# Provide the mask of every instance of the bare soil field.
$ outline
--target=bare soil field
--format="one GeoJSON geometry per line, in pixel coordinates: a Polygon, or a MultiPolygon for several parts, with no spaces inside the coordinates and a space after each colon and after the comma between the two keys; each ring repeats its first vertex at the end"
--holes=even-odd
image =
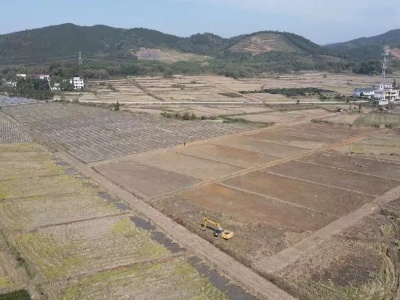
{"type": "MultiPolygon", "coordinates": [[[[374,197],[360,194],[354,192],[343,190],[337,188],[324,186],[309,182],[302,181],[297,179],[284,177],[268,173],[264,171],[258,171],[243,176],[235,177],[223,182],[230,186],[237,187],[250,192],[256,192],[271,198],[280,199],[297,207],[306,208],[319,213],[329,215],[328,219],[332,217],[342,216],[361,206],[361,205],[374,199],[374,197]]],[[[316,223],[315,228],[319,229],[321,225],[316,223]]]]}
{"type": "Polygon", "coordinates": [[[121,161],[121,162],[95,166],[96,170],[118,184],[122,186],[129,191],[136,193],[137,192],[145,196],[150,197],[157,196],[194,185],[201,181],[193,177],[188,176],[146,165],[131,160],[129,161],[121,161]]]}
{"type": "Polygon", "coordinates": [[[287,112],[270,112],[259,114],[253,114],[240,116],[242,119],[253,122],[276,123],[282,123],[297,122],[302,120],[306,120],[312,118],[317,118],[323,116],[332,115],[332,113],[326,111],[321,109],[314,109],[312,110],[286,111],[287,112]]]}
{"type": "Polygon", "coordinates": [[[331,222],[334,218],[325,214],[314,211],[298,206],[294,206],[277,199],[265,197],[244,191],[237,190],[226,186],[215,184],[211,184],[185,192],[181,196],[182,199],[204,209],[227,214],[231,216],[235,219],[240,219],[257,224],[262,223],[279,227],[289,228],[301,231],[309,231],[318,228],[331,222]]]}
{"type": "MultiPolygon", "coordinates": [[[[208,210],[204,205],[198,206],[189,201],[184,200],[178,195],[155,203],[153,204],[156,208],[208,241],[229,254],[238,259],[247,266],[250,266],[261,258],[270,256],[297,242],[309,233],[287,227],[282,227],[267,224],[264,217],[263,222],[257,223],[252,220],[248,220],[249,215],[245,218],[233,217],[231,213],[225,212],[217,212],[211,204],[208,210]],[[212,230],[201,231],[201,223],[204,213],[210,218],[219,221],[225,229],[234,231],[235,237],[228,241],[214,237],[212,230]]],[[[257,197],[253,197],[246,195],[247,199],[257,199],[257,197]]],[[[242,208],[247,204],[242,202],[239,207],[242,208]]],[[[261,218],[259,213],[257,213],[259,221],[261,218]]],[[[236,204],[241,201],[235,199],[236,204]]],[[[274,206],[271,202],[269,206],[274,206]]],[[[233,215],[237,215],[237,210],[233,215]]],[[[241,210],[245,212],[246,208],[241,210]]],[[[227,202],[223,205],[227,206],[227,202]]],[[[234,208],[231,207],[230,211],[234,208]]]]}
{"type": "Polygon", "coordinates": [[[315,122],[320,123],[334,124],[343,125],[354,125],[355,121],[359,118],[360,118],[360,114],[356,113],[336,113],[335,115],[331,116],[327,116],[315,119],[315,122]]]}
{"type": "Polygon", "coordinates": [[[145,164],[173,172],[182,174],[204,180],[214,179],[225,176],[240,170],[242,168],[222,163],[215,162],[205,159],[185,155],[169,151],[153,152],[135,155],[134,160],[142,164],[145,164]]]}
{"type": "Polygon", "coordinates": [[[283,131],[263,132],[252,134],[246,135],[247,138],[257,140],[275,143],[303,148],[310,149],[314,149],[319,148],[326,145],[328,143],[317,139],[306,138],[295,136],[290,136],[290,129],[283,131]]]}
{"type": "Polygon", "coordinates": [[[371,175],[380,177],[382,178],[400,180],[400,165],[383,161],[360,157],[354,156],[342,155],[337,152],[332,151],[324,153],[306,157],[301,161],[319,165],[326,166],[343,169],[349,171],[371,175]]]}
{"type": "Polygon", "coordinates": [[[222,102],[227,101],[243,101],[246,99],[239,95],[232,97],[224,95],[225,90],[218,87],[200,78],[188,76],[186,77],[182,76],[177,78],[147,77],[143,77],[135,78],[139,84],[156,94],[166,101],[207,101],[209,102],[218,101],[222,102]]]}
{"type": "Polygon", "coordinates": [[[327,167],[319,165],[307,163],[303,163],[298,161],[293,161],[288,163],[275,166],[266,169],[266,172],[298,179],[336,187],[374,196],[380,195],[393,188],[399,185],[399,181],[397,181],[381,178],[360,173],[355,173],[331,167],[327,167]]]}
{"type": "Polygon", "coordinates": [[[281,158],[300,154],[305,153],[308,149],[297,147],[285,145],[280,145],[276,143],[272,143],[264,141],[255,140],[244,137],[237,138],[233,138],[221,139],[212,143],[225,146],[229,146],[250,151],[258,152],[272,156],[279,157],[281,158]]]}
{"type": "Polygon", "coordinates": [[[192,156],[200,157],[206,159],[217,161],[234,165],[245,168],[254,167],[258,165],[272,161],[277,159],[277,157],[264,154],[243,149],[220,145],[216,145],[209,143],[204,143],[197,145],[190,145],[190,144],[185,147],[180,147],[176,149],[177,152],[192,156]]]}
{"type": "MultiPolygon", "coordinates": [[[[0,293],[7,292],[28,287],[36,296],[51,299],[75,299],[79,298],[92,299],[107,299],[141,297],[145,299],[159,298],[166,293],[168,299],[184,298],[213,299],[229,299],[235,290],[246,299],[255,299],[251,295],[222,275],[220,275],[207,264],[189,254],[154,226],[139,217],[125,205],[124,209],[118,207],[118,200],[108,195],[88,179],[84,180],[76,172],[69,174],[67,166],[59,166],[54,160],[53,156],[42,147],[32,144],[16,144],[0,145],[2,150],[12,152],[16,168],[9,164],[2,165],[2,174],[7,174],[14,179],[1,179],[2,193],[0,200],[0,293]],[[33,153],[37,149],[41,159],[30,161],[23,156],[27,153],[33,153]],[[37,176],[39,162],[48,173],[37,176]],[[21,174],[22,165],[27,169],[26,173],[21,174]],[[224,282],[223,287],[217,282],[224,282]],[[36,295],[39,291],[43,296],[36,295]]],[[[0,160],[0,164],[6,161],[0,160]]]]}

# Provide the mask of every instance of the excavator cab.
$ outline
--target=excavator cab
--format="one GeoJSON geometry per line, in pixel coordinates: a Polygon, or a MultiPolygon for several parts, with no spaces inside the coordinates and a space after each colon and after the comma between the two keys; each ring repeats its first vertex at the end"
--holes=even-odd
{"type": "Polygon", "coordinates": [[[210,228],[214,230],[214,236],[217,237],[221,237],[226,240],[228,240],[233,237],[234,233],[231,231],[226,230],[222,228],[218,222],[211,220],[206,217],[203,217],[202,229],[203,231],[207,229],[208,228],[210,228]],[[215,226],[213,227],[208,227],[208,223],[209,223],[215,226]]]}

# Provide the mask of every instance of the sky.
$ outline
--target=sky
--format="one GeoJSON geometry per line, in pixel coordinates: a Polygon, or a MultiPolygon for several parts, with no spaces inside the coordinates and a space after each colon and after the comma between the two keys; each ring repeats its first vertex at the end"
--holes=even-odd
{"type": "Polygon", "coordinates": [[[357,38],[378,35],[393,29],[400,29],[400,1],[394,0],[373,1],[369,0],[229,0],[90,0],[0,0],[0,34],[66,23],[88,26],[100,24],[121,28],[145,27],[184,37],[199,33],[210,32],[225,37],[230,37],[265,30],[287,31],[303,36],[318,44],[323,44],[346,41],[357,38]]]}

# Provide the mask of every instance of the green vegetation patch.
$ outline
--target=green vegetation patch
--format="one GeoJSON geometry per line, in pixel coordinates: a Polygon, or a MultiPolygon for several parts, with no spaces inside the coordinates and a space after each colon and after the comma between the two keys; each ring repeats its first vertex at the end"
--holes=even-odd
{"type": "Polygon", "coordinates": [[[60,297],[64,299],[104,299],[105,294],[109,298],[117,299],[124,298],[167,299],[228,299],[225,295],[211,284],[207,279],[201,277],[194,268],[184,261],[170,261],[163,263],[149,263],[136,265],[132,267],[109,271],[96,274],[80,280],[79,282],[73,282],[65,288],[60,297]]]}
{"type": "Polygon", "coordinates": [[[288,97],[299,96],[312,96],[324,94],[329,93],[336,94],[336,92],[330,90],[322,89],[312,87],[309,87],[305,88],[286,88],[268,89],[264,89],[262,92],[273,94],[279,94],[284,95],[288,97]]]}
{"type": "Polygon", "coordinates": [[[6,288],[7,287],[11,285],[12,285],[12,283],[9,277],[7,276],[5,277],[0,277],[0,289],[6,288]]]}
{"type": "Polygon", "coordinates": [[[9,293],[1,295],[0,296],[0,300],[30,300],[31,298],[29,294],[26,290],[18,290],[20,291],[16,291],[9,293]]]}
{"type": "Polygon", "coordinates": [[[128,217],[122,218],[115,217],[102,220],[94,220],[81,223],[74,223],[63,229],[58,227],[45,229],[34,232],[23,233],[16,241],[27,259],[48,279],[64,277],[71,274],[123,265],[145,260],[158,259],[169,255],[170,251],[163,246],[152,240],[150,233],[136,227],[128,217]]]}
{"type": "Polygon", "coordinates": [[[242,98],[242,96],[240,94],[232,92],[226,92],[224,93],[220,93],[218,94],[229,98],[242,98]]]}
{"type": "Polygon", "coordinates": [[[400,114],[378,113],[373,113],[365,115],[364,115],[355,120],[355,124],[357,125],[372,126],[387,125],[396,126],[394,127],[400,126],[400,114]]]}

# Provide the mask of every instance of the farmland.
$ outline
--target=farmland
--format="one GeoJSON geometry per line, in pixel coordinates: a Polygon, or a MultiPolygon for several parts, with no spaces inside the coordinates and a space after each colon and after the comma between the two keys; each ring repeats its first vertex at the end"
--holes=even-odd
{"type": "MultiPolygon", "coordinates": [[[[0,242],[0,293],[28,287],[32,295],[39,293],[51,299],[67,298],[72,299],[81,298],[106,299],[117,297],[130,297],[140,295],[145,298],[160,297],[167,294],[170,299],[183,298],[227,299],[231,289],[236,288],[234,283],[227,284],[222,291],[196,269],[199,263],[203,269],[212,270],[209,266],[189,253],[183,248],[173,242],[155,227],[151,225],[145,226],[146,222],[126,205],[109,195],[88,179],[84,179],[74,170],[62,165],[44,148],[36,144],[1,144],[0,164],[2,169],[0,204],[2,238],[0,242]],[[151,287],[156,281],[164,287],[152,292],[151,287]],[[36,282],[36,289],[29,287],[31,280],[36,282]],[[24,263],[18,265],[17,260],[24,263]]],[[[250,295],[243,291],[245,299],[252,299],[250,295]]]]}
{"type": "MultiPolygon", "coordinates": [[[[236,79],[218,76],[207,75],[199,76],[190,76],[178,75],[171,78],[164,78],[160,76],[148,77],[130,77],[122,79],[114,79],[107,81],[89,81],[87,91],[80,93],[64,93],[63,100],[78,100],[82,102],[105,103],[114,103],[118,101],[127,105],[133,102],[141,102],[145,104],[149,102],[175,102],[184,101],[196,103],[201,101],[216,102],[258,102],[262,101],[269,102],[278,102],[293,101],[293,99],[282,95],[275,95],[266,93],[248,94],[239,94],[243,91],[254,91],[263,89],[290,88],[320,88],[333,91],[345,95],[350,95],[355,88],[366,86],[376,83],[380,79],[369,76],[343,75],[329,74],[325,77],[323,73],[302,73],[304,74],[272,75],[261,78],[254,78],[236,79]]],[[[319,103],[318,97],[313,96],[306,98],[295,98],[298,99],[319,103]]],[[[61,100],[61,95],[56,97],[61,100]]]]}
{"type": "MultiPolygon", "coordinates": [[[[106,108],[62,102],[7,106],[0,113],[0,126],[5,138],[0,141],[1,188],[0,193],[0,223],[4,241],[0,246],[0,292],[28,288],[31,294],[42,294],[51,299],[91,298],[95,299],[128,298],[134,295],[143,298],[190,298],[223,299],[241,295],[244,299],[263,298],[290,299],[289,294],[304,299],[342,299],[349,295],[354,298],[392,299],[398,286],[396,244],[398,230],[400,171],[400,132],[365,121],[380,115],[388,120],[389,114],[368,108],[355,112],[348,104],[328,107],[305,107],[217,105],[146,107],[124,105],[121,112],[106,108]],[[213,236],[211,229],[203,231],[200,223],[204,215],[219,222],[226,229],[234,231],[234,237],[229,242],[213,236]],[[194,112],[208,117],[185,120],[160,116],[161,111],[172,113],[194,112]],[[1,255],[14,256],[15,263],[5,265],[1,255]],[[26,275],[14,276],[13,269],[26,275]],[[28,284],[36,281],[35,288],[28,284]]],[[[233,101],[242,101],[239,91],[261,86],[266,79],[242,80],[208,76],[192,78],[127,78],[112,82],[112,88],[94,83],[92,88],[100,88],[111,95],[130,91],[126,85],[136,82],[137,92],[161,102],[185,96],[195,103],[204,91],[195,89],[195,85],[205,84],[208,91],[233,101]],[[170,86],[184,80],[186,86],[170,86]]],[[[346,93],[341,83],[347,82],[349,86],[374,80],[370,77],[308,74],[296,79],[290,75],[280,78],[268,78],[269,88],[277,88],[281,81],[289,87],[308,87],[323,82],[323,88],[346,93]]],[[[249,103],[265,96],[258,94],[242,95],[249,103]]]]}

